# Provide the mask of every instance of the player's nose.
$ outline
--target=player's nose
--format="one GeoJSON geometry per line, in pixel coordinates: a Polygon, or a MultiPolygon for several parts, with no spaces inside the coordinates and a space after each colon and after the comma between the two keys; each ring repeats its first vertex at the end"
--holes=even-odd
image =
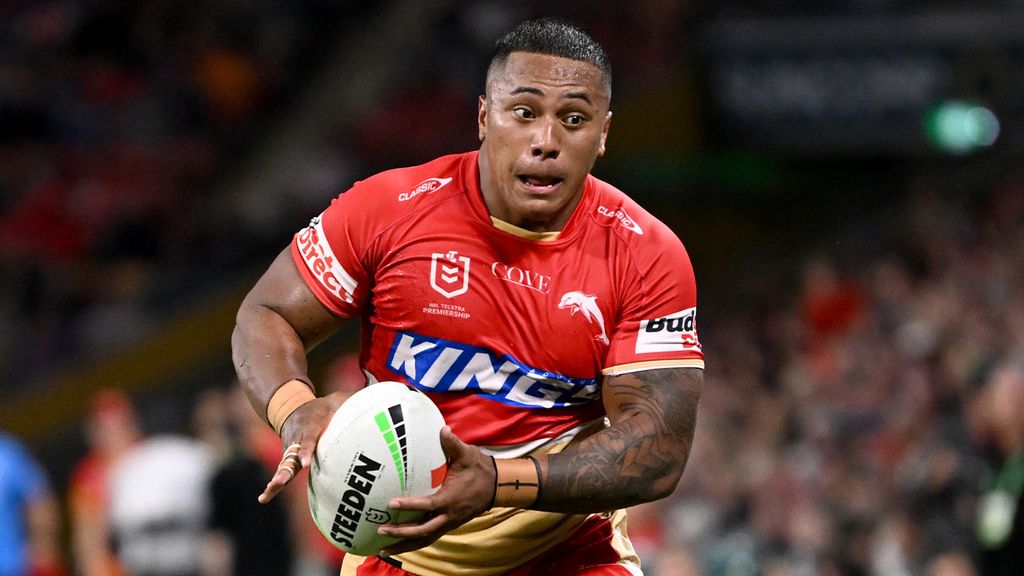
{"type": "Polygon", "coordinates": [[[560,152],[560,144],[557,126],[551,121],[536,122],[536,126],[531,143],[530,152],[532,157],[543,159],[553,159],[557,158],[560,152]]]}

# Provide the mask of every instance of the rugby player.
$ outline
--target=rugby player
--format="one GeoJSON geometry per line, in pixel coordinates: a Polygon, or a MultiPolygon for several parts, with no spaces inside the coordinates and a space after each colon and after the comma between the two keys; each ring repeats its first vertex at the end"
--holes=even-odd
{"type": "Polygon", "coordinates": [[[395,498],[391,507],[428,512],[420,524],[380,526],[380,533],[404,538],[375,558],[346,557],[341,574],[513,574],[641,575],[638,559],[625,532],[625,507],[666,497],[675,490],[691,450],[705,359],[697,336],[695,279],[688,256],[677,235],[621,191],[589,174],[597,158],[604,155],[611,122],[611,67],[602,46],[568,21],[545,19],[521,23],[497,41],[477,110],[480,145],[477,151],[444,156],[420,166],[386,171],[356,183],[295,235],[241,304],[232,340],[234,365],[254,408],[279,432],[286,448],[281,466],[259,499],[267,502],[310,462],[320,432],[349,393],[339,392],[318,397],[307,372],[306,352],[330,336],[348,319],[358,317],[361,324],[361,366],[369,383],[394,379],[427,393],[447,418],[441,441],[449,460],[447,478],[434,496],[395,498]]]}

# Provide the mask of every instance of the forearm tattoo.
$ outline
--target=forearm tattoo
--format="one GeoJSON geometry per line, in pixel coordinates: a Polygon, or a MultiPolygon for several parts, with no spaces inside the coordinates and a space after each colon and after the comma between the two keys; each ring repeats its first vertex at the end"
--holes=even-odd
{"type": "Polygon", "coordinates": [[[596,512],[624,507],[666,496],[675,488],[689,455],[693,439],[701,387],[702,373],[698,368],[649,370],[609,378],[604,385],[603,392],[612,425],[562,452],[549,456],[543,492],[534,507],[551,511],[596,512]]]}

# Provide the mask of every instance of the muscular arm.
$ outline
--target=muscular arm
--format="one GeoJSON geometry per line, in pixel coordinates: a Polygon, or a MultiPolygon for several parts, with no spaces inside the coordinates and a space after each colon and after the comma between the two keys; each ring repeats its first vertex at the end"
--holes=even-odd
{"type": "MultiPolygon", "coordinates": [[[[289,380],[299,380],[311,384],[307,371],[306,352],[336,331],[343,321],[329,312],[305,285],[287,249],[282,251],[243,301],[236,317],[236,324],[232,337],[232,356],[237,375],[251,405],[260,417],[267,421],[267,407],[275,391],[289,380]]],[[[317,439],[336,409],[351,393],[336,392],[327,396],[311,400],[299,406],[286,417],[280,431],[284,447],[299,445],[297,454],[302,467],[309,467],[317,439]]],[[[265,504],[294,478],[297,471],[279,467],[259,499],[265,504]]]]}
{"type": "Polygon", "coordinates": [[[342,320],[331,314],[313,295],[302,279],[291,257],[289,249],[285,249],[278,256],[243,301],[237,314],[232,340],[232,356],[237,375],[253,408],[262,417],[266,418],[266,409],[273,392],[286,381],[296,379],[308,382],[306,352],[340,328],[342,320]]]}
{"type": "Polygon", "coordinates": [[[543,510],[580,513],[610,510],[666,497],[675,489],[685,467],[693,441],[698,403],[701,393],[703,371],[695,368],[650,370],[609,377],[604,383],[602,392],[607,413],[612,425],[557,454],[540,458],[542,474],[542,490],[538,499],[531,508],[543,510]]]}
{"type": "MultiPolygon", "coordinates": [[[[698,402],[701,394],[703,371],[695,368],[649,370],[610,377],[604,382],[602,394],[611,425],[561,452],[538,458],[542,488],[538,499],[527,506],[533,509],[574,513],[603,512],[665,497],[674,490],[685,467],[693,440],[698,402]]],[[[442,444],[449,459],[448,475],[441,489],[430,497],[397,497],[390,502],[392,508],[427,511],[428,519],[421,524],[383,525],[379,533],[407,539],[390,547],[386,552],[395,554],[425,546],[488,508],[495,493],[495,465],[476,448],[463,443],[446,428],[441,435],[442,444]]],[[[503,468],[512,461],[498,459],[496,465],[503,468]]]]}

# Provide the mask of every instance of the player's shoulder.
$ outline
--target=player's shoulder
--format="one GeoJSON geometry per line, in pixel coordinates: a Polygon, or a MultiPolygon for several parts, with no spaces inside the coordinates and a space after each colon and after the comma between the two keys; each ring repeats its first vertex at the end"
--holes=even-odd
{"type": "Polygon", "coordinates": [[[639,247],[667,242],[674,244],[681,243],[672,229],[627,194],[613,185],[594,176],[590,176],[594,197],[589,216],[596,225],[604,228],[627,244],[639,247]]]}
{"type": "Polygon", "coordinates": [[[377,212],[400,214],[449,192],[455,192],[464,189],[462,181],[465,162],[470,161],[469,153],[442,156],[421,165],[390,169],[373,175],[356,183],[342,195],[347,201],[365,205],[367,209],[377,212]]]}

